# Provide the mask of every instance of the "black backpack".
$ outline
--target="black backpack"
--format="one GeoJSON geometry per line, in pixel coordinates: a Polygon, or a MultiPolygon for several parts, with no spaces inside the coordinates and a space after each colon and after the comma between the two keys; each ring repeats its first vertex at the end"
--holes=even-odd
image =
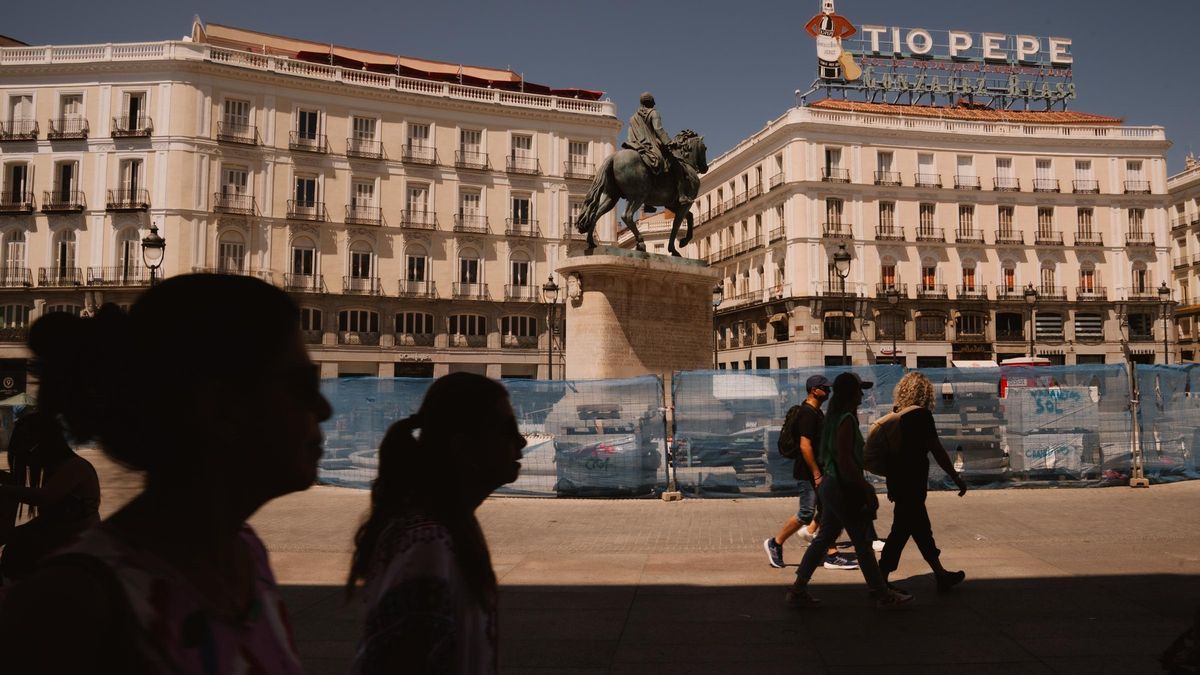
{"type": "Polygon", "coordinates": [[[781,456],[790,459],[797,459],[799,456],[799,438],[795,435],[795,431],[802,405],[793,405],[786,413],[783,424],[780,430],[777,447],[781,456]]]}

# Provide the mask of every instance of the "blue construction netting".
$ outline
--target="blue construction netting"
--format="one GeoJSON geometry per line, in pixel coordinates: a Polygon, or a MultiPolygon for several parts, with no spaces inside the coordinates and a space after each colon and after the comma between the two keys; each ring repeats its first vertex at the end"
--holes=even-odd
{"type": "Polygon", "coordinates": [[[1200,384],[1200,379],[1193,383],[1193,377],[1200,377],[1195,365],[1180,366],[1138,365],[1136,369],[1140,394],[1140,436],[1145,474],[1155,482],[1200,478],[1194,450],[1200,449],[1200,391],[1193,392],[1193,387],[1200,384]]]}
{"type": "MultiPolygon", "coordinates": [[[[519,426],[527,441],[519,480],[497,491],[501,494],[540,496],[634,497],[658,494],[666,484],[662,384],[656,376],[620,380],[572,381],[504,380],[519,426]]],[[[318,472],[321,483],[368,489],[375,476],[378,447],[389,424],[415,412],[432,380],[401,378],[351,378],[324,381],[322,389],[334,409],[334,416],[324,424],[326,450],[318,472]]]]}

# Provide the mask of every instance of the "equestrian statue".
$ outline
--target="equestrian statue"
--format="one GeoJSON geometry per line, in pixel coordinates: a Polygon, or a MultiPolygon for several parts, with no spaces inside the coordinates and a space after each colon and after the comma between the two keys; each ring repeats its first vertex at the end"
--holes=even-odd
{"type": "Polygon", "coordinates": [[[619,199],[627,201],[622,220],[635,237],[637,251],[646,251],[645,245],[634,216],[644,206],[649,214],[658,205],[675,213],[667,250],[674,256],[680,256],[676,243],[681,223],[686,219],[687,227],[685,236],[678,240],[679,246],[686,246],[693,236],[693,218],[690,208],[699,191],[699,175],[708,171],[704,138],[691,130],[685,129],[671,139],[663,129],[653,96],[644,92],[640,98],[641,105],[629,122],[626,143],[602,163],[585,199],[576,227],[579,232],[587,235],[587,254],[595,248],[594,231],[597,220],[616,206],[619,199]]]}

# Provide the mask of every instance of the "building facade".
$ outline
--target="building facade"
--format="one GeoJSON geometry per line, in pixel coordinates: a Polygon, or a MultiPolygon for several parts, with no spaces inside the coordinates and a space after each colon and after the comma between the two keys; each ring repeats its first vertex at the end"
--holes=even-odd
{"type": "MultiPolygon", "coordinates": [[[[1162,127],[1126,127],[1117,119],[1072,112],[1027,112],[874,104],[827,99],[789,111],[711,163],[693,211],[698,227],[690,253],[722,269],[724,298],[717,310],[716,361],[722,369],[755,369],[841,363],[844,348],[850,363],[897,362],[912,367],[949,367],[953,361],[991,361],[1033,353],[1064,364],[1120,362],[1128,356],[1143,362],[1163,360],[1162,284],[1172,279],[1167,207],[1166,138],[1162,127]],[[844,278],[837,273],[834,258],[842,246],[851,258],[844,278]]],[[[1168,351],[1177,350],[1173,336],[1168,336],[1168,351]]]]}
{"type": "MultiPolygon", "coordinates": [[[[0,299],[0,359],[23,359],[26,328],[39,314],[53,310],[85,312],[108,301],[127,305],[148,282],[139,244],[153,223],[168,243],[160,277],[205,270],[254,275],[288,290],[301,306],[304,333],[323,375],[431,376],[464,369],[495,377],[546,377],[547,311],[540,290],[556,263],[577,240],[570,225],[599,161],[613,150],[619,125],[613,104],[583,90],[528,92],[510,71],[423,62],[196,22],[190,37],[178,41],[101,45],[13,47],[0,48],[0,159],[0,238],[4,259],[0,299]]],[[[615,239],[610,216],[598,225],[601,239],[615,239]]]]}
{"type": "Polygon", "coordinates": [[[1175,319],[1180,348],[1180,360],[1184,362],[1195,362],[1200,341],[1200,302],[1195,295],[1200,288],[1200,162],[1193,156],[1189,156],[1184,171],[1169,178],[1167,182],[1173,271],[1175,297],[1177,301],[1175,319]]]}

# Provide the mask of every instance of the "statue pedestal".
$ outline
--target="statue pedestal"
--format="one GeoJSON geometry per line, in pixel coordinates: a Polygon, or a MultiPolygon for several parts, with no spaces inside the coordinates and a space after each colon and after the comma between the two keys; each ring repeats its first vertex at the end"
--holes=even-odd
{"type": "Polygon", "coordinates": [[[556,270],[567,279],[565,376],[567,380],[623,378],[651,374],[668,374],[678,370],[712,368],[714,344],[712,290],[721,274],[700,261],[610,247],[598,247],[592,255],[568,257],[556,270]]]}

